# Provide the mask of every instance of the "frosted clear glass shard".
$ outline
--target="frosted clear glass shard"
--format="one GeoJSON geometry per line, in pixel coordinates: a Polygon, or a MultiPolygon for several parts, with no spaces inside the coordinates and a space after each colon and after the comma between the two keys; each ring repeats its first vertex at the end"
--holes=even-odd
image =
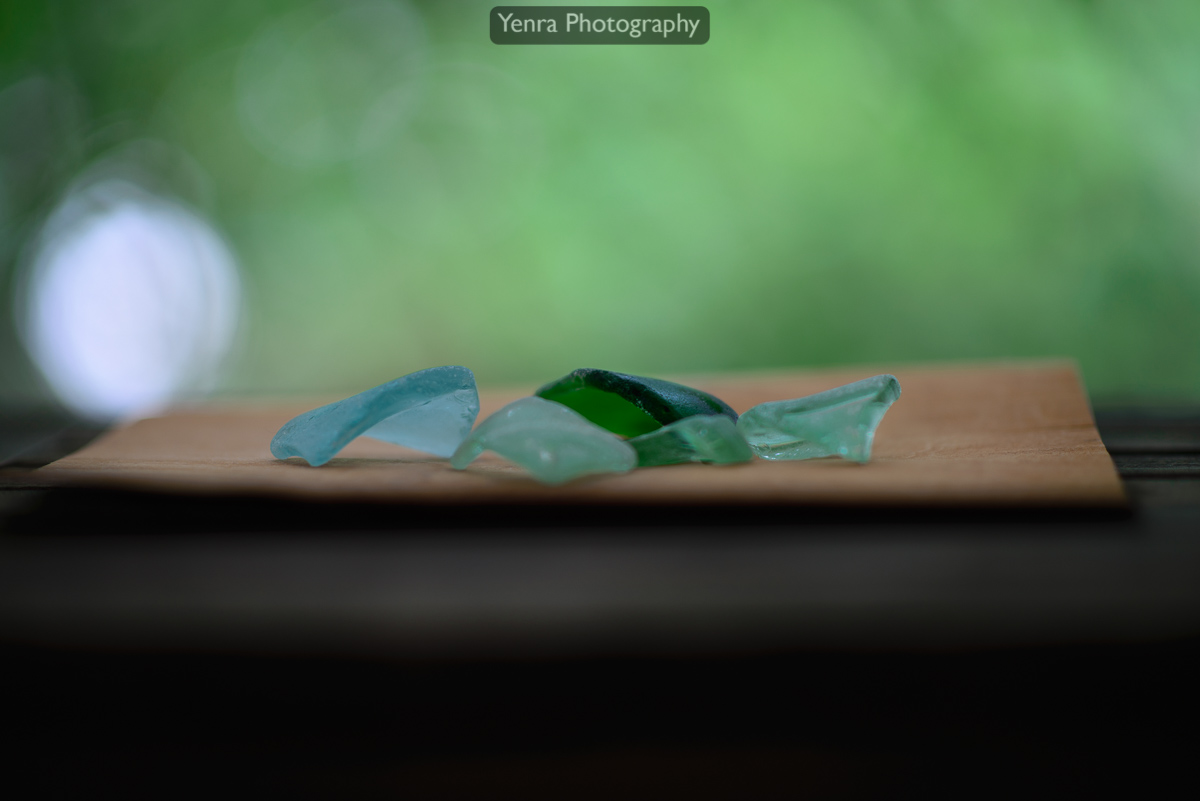
{"type": "Polygon", "coordinates": [[[795,460],[836,456],[865,463],[870,458],[875,431],[890,406],[901,394],[899,382],[893,375],[880,375],[803,398],[770,402],[757,405],[740,416],[736,424],[757,456],[765,459],[795,460]]]}
{"type": "Polygon", "coordinates": [[[485,450],[490,450],[523,467],[543,483],[559,484],[587,474],[630,471],[637,465],[637,454],[630,445],[615,435],[592,423],[576,412],[560,404],[534,397],[527,397],[507,405],[483,421],[462,443],[451,458],[451,466],[463,470],[485,450]]]}
{"type": "Polygon", "coordinates": [[[444,366],[415,372],[340,401],[309,411],[287,422],[272,439],[271,452],[276,458],[301,457],[314,466],[324,464],[356,437],[364,435],[427,452],[444,458],[450,456],[470,431],[479,411],[479,400],[473,373],[464,366],[444,366]]]}
{"type": "Polygon", "coordinates": [[[691,462],[726,463],[746,462],[752,459],[754,454],[733,420],[723,415],[696,415],[680,420],[627,441],[638,453],[638,466],[643,467],[691,462]]]}

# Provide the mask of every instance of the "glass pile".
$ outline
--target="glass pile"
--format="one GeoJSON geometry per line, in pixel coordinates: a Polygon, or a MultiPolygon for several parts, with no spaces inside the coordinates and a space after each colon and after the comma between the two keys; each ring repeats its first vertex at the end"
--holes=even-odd
{"type": "Polygon", "coordinates": [[[343,400],[302,414],[285,424],[273,438],[270,451],[278,458],[300,457],[314,467],[326,463],[357,436],[367,436],[448,458],[452,468],[463,470],[485,451],[492,451],[525,469],[533,478],[548,484],[560,484],[589,474],[624,473],[632,469],[692,462],[719,464],[745,463],[753,459],[794,460],[837,457],[865,464],[870,459],[875,432],[889,407],[900,397],[900,384],[893,375],[879,375],[809,396],[757,404],[739,416],[728,404],[706,392],[676,383],[591,368],[579,369],[540,388],[534,395],[509,404],[474,426],[480,405],[473,373],[465,367],[447,366],[418,371],[343,400]]]}

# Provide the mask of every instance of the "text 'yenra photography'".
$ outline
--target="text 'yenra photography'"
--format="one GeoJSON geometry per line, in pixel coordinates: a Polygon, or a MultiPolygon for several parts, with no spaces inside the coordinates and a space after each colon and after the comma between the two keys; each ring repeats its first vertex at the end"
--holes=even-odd
{"type": "Polygon", "coordinates": [[[698,6],[502,6],[493,8],[490,13],[490,32],[492,41],[497,44],[705,44],[710,34],[710,16],[707,8],[698,6]]]}

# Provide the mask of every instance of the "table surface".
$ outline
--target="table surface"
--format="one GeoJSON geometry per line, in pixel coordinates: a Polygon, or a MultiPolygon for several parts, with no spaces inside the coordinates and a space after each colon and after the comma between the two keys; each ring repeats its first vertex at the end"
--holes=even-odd
{"type": "Polygon", "coordinates": [[[182,788],[253,786],[289,796],[433,797],[608,798],[632,793],[664,797],[943,797],[951,786],[980,790],[983,775],[999,795],[1103,796],[1124,768],[1142,791],[1169,777],[1194,787],[1195,719],[1200,709],[1200,409],[1100,409],[1098,427],[1131,504],[1127,510],[1066,507],[761,507],[752,518],[738,505],[573,505],[571,514],[537,504],[399,513],[395,504],[46,486],[31,469],[74,450],[98,432],[72,422],[37,415],[15,432],[0,424],[0,446],[12,455],[0,489],[0,651],[9,681],[6,720],[23,735],[10,756],[9,786],[28,780],[61,797],[94,797],[107,782],[120,797],[177,795],[182,788]]]}
{"type": "MultiPolygon", "coordinates": [[[[411,506],[371,502],[302,503],[295,499],[105,488],[39,488],[35,471],[10,475],[4,537],[0,539],[0,634],[14,641],[143,647],[369,654],[408,659],[624,653],[745,652],[766,649],[894,647],[940,648],[1061,642],[1138,641],[1200,632],[1200,520],[1192,419],[1116,414],[1110,444],[1134,504],[1127,508],[998,504],[985,508],[897,505],[807,507],[779,504],[748,508],[743,504],[622,504],[411,506]]],[[[1039,420],[1087,448],[1092,424],[1072,427],[1070,403],[1064,413],[1043,405],[1039,420]]],[[[879,448],[886,455],[900,428],[880,432],[879,448]]],[[[1071,387],[1073,373],[1041,370],[1071,387]]],[[[320,473],[305,467],[282,465],[289,472],[320,473]]],[[[70,458],[83,465],[92,447],[70,458]]],[[[1098,443],[1107,471],[1113,465],[1098,443]]]]}

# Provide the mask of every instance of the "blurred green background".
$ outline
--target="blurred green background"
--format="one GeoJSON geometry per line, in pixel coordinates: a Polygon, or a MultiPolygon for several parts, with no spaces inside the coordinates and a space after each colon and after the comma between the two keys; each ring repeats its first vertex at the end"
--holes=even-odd
{"type": "Polygon", "coordinates": [[[0,266],[3,284],[2,402],[25,402],[48,394],[14,332],[17,278],[29,243],[77,176],[99,164],[126,166],[149,190],[178,199],[211,221],[236,254],[245,291],[239,340],[218,387],[226,394],[356,391],[414,370],[441,364],[467,364],[485,384],[543,382],[582,365],[649,374],[857,363],[1051,356],[1076,357],[1096,399],[1200,399],[1200,3],[1057,0],[711,2],[712,40],[699,47],[495,46],[488,39],[488,3],[125,0],[0,5],[0,266]]]}

